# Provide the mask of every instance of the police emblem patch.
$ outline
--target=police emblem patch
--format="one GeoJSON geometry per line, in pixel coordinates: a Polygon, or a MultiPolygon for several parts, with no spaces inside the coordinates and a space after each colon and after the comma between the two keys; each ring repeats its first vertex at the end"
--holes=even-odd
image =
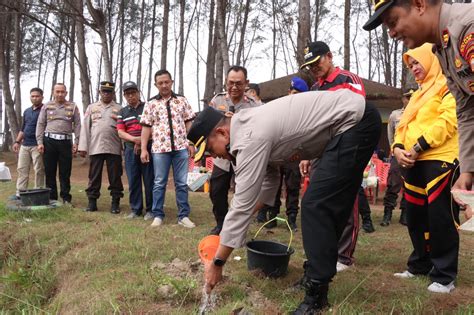
{"type": "Polygon", "coordinates": [[[456,56],[455,60],[455,64],[456,68],[460,68],[462,65],[462,63],[460,59],[458,59],[460,58],[456,56]]]}

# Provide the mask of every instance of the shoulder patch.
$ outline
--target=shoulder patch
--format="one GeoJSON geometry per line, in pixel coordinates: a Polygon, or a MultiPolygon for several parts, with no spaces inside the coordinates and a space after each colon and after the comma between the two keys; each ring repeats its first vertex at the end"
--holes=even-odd
{"type": "Polygon", "coordinates": [[[463,56],[465,58],[468,56],[469,52],[473,50],[474,48],[474,33],[471,33],[464,36],[461,41],[460,39],[459,47],[459,51],[462,57],[463,56]]]}

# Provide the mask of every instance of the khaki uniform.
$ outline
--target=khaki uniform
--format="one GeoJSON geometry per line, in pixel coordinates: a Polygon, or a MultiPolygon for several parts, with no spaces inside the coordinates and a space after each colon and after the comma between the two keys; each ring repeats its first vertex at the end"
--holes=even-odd
{"type": "Polygon", "coordinates": [[[105,104],[100,101],[89,105],[86,111],[84,119],[83,127],[81,131],[81,136],[78,150],[88,152],[89,155],[104,154],[111,154],[120,155],[122,150],[122,145],[116,127],[116,119],[122,107],[113,101],[109,104],[105,104]]]}
{"type": "Polygon", "coordinates": [[[78,150],[87,152],[90,156],[89,179],[89,183],[86,192],[89,199],[98,199],[100,196],[100,191],[102,179],[102,174],[104,162],[106,162],[109,182],[110,195],[114,198],[119,198],[123,197],[123,185],[121,179],[121,175],[123,174],[121,152],[123,147],[116,128],[116,119],[122,107],[113,101],[109,104],[105,104],[100,101],[89,105],[86,111],[82,130],[78,150]]]}
{"type": "Polygon", "coordinates": [[[78,144],[81,127],[80,114],[76,104],[72,102],[66,102],[63,104],[59,104],[54,101],[50,101],[42,107],[38,120],[36,132],[37,143],[43,145],[44,133],[49,133],[67,135],[75,134],[74,143],[78,144]]]}
{"type": "Polygon", "coordinates": [[[80,115],[79,110],[75,104],[71,102],[67,102],[60,104],[54,101],[50,101],[43,106],[39,115],[36,130],[36,138],[38,145],[44,145],[44,152],[43,157],[46,182],[46,187],[51,188],[50,199],[57,200],[58,196],[56,177],[57,170],[59,165],[60,195],[64,202],[70,202],[72,198],[70,191],[70,180],[72,164],[72,133],[74,133],[74,143],[78,144],[81,127],[80,115]]]}
{"type": "MultiPolygon", "coordinates": [[[[234,173],[231,167],[231,163],[227,160],[219,158],[214,158],[214,167],[210,181],[211,186],[210,193],[210,197],[213,204],[213,213],[215,217],[217,225],[217,230],[221,229],[226,215],[228,211],[228,193],[234,173]]],[[[245,95],[239,103],[235,104],[232,101],[230,97],[227,93],[219,93],[210,101],[209,106],[214,108],[224,113],[227,112],[231,112],[238,113],[241,109],[245,109],[260,106],[252,97],[245,95]]]]}
{"type": "Polygon", "coordinates": [[[443,4],[441,9],[439,34],[441,41],[441,46],[434,46],[434,50],[438,57],[444,73],[447,78],[448,87],[456,99],[460,152],[459,152],[461,172],[474,172],[474,4],[443,4]]]}
{"type": "Polygon", "coordinates": [[[389,117],[387,127],[387,134],[390,147],[392,147],[393,141],[394,143],[395,132],[398,125],[401,117],[404,111],[403,107],[402,109],[393,110],[389,117]]]}
{"type": "MultiPolygon", "coordinates": [[[[224,113],[229,112],[238,113],[242,109],[254,107],[261,105],[255,101],[251,96],[244,95],[242,99],[239,103],[235,104],[232,101],[230,97],[227,93],[224,92],[216,94],[210,102],[209,106],[214,108],[224,113]]],[[[229,172],[230,168],[230,162],[223,159],[218,158],[214,160],[214,165],[217,166],[223,170],[229,172]]]]}
{"type": "Polygon", "coordinates": [[[235,159],[235,193],[220,235],[221,244],[234,248],[244,245],[247,231],[251,221],[253,212],[257,203],[273,205],[279,184],[280,176],[278,166],[297,159],[320,159],[301,204],[303,244],[308,261],[305,271],[307,276],[322,283],[328,283],[336,272],[336,265],[338,257],[338,242],[350,216],[362,178],[363,172],[378,142],[381,129],[381,121],[380,116],[374,107],[365,103],[364,97],[347,89],[341,89],[336,91],[317,91],[301,93],[280,98],[255,109],[241,111],[232,117],[230,128],[230,153],[235,159]]]}

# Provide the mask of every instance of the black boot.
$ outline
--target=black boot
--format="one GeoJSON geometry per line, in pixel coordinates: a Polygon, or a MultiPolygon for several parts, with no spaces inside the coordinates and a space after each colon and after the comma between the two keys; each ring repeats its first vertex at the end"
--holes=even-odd
{"type": "Polygon", "coordinates": [[[297,215],[295,214],[292,214],[288,215],[288,223],[290,227],[293,231],[294,232],[298,231],[297,230],[297,226],[296,221],[297,215]]]}
{"type": "Polygon", "coordinates": [[[387,208],[384,209],[384,214],[382,222],[379,224],[382,226],[389,226],[391,221],[392,215],[392,210],[387,208]]]}
{"type": "Polygon", "coordinates": [[[399,223],[405,226],[407,226],[407,216],[406,209],[401,209],[400,220],[399,218],[399,223]]]}
{"type": "Polygon", "coordinates": [[[97,204],[97,203],[96,199],[89,198],[88,201],[88,205],[86,209],[84,210],[88,212],[93,212],[98,211],[97,204]]]}
{"type": "Polygon", "coordinates": [[[111,208],[110,212],[113,214],[117,214],[120,213],[120,198],[113,197],[112,199],[111,208]]]}
{"type": "Polygon", "coordinates": [[[375,230],[373,226],[373,225],[370,214],[366,214],[362,215],[362,221],[363,221],[362,225],[362,229],[367,233],[373,233],[375,230]]]}
{"type": "Polygon", "coordinates": [[[209,233],[209,235],[220,235],[221,229],[222,231],[222,224],[217,224],[209,233]]]}
{"type": "Polygon", "coordinates": [[[263,208],[258,211],[258,213],[256,219],[258,223],[263,223],[267,222],[267,209],[265,208],[263,208]]]}
{"type": "MultiPolygon", "coordinates": [[[[278,212],[273,209],[272,209],[268,211],[268,219],[269,221],[275,218],[278,214],[278,212]]],[[[274,220],[266,225],[265,224],[265,228],[270,229],[275,228],[277,225],[277,220],[274,220]]]]}
{"type": "Polygon", "coordinates": [[[329,307],[328,298],[328,284],[322,284],[314,280],[309,280],[311,281],[306,282],[306,293],[303,302],[301,302],[297,309],[291,314],[295,315],[319,314],[325,309],[329,307]]]}

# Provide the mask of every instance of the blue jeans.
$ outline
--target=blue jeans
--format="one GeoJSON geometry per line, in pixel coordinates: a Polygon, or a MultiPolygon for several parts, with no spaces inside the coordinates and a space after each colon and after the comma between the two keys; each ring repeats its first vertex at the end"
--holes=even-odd
{"type": "Polygon", "coordinates": [[[172,164],[176,196],[176,201],[178,209],[178,218],[179,220],[185,217],[188,217],[190,213],[190,207],[188,201],[188,189],[187,185],[188,163],[188,153],[187,148],[183,150],[161,153],[153,153],[154,176],[155,175],[153,190],[153,204],[152,213],[154,217],[164,218],[165,214],[163,210],[166,188],[170,168],[172,164]]]}
{"type": "Polygon", "coordinates": [[[142,180],[144,185],[146,206],[146,212],[151,211],[152,207],[153,197],[152,191],[154,180],[153,160],[145,164],[141,163],[140,156],[134,153],[133,146],[125,145],[124,155],[125,157],[125,166],[129,187],[129,200],[130,206],[133,212],[138,215],[141,215],[143,208],[142,180]]]}

